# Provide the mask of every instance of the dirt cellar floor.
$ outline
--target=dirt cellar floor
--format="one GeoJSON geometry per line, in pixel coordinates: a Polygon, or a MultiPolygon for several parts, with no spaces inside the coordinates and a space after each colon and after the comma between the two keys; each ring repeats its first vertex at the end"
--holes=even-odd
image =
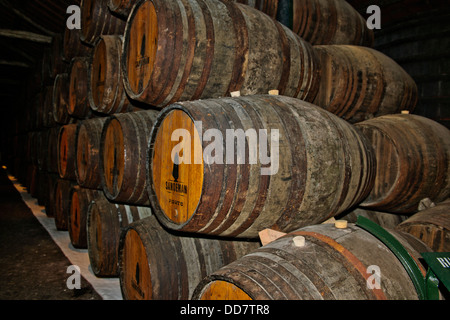
{"type": "Polygon", "coordinates": [[[66,271],[71,264],[70,262],[24,202],[12,183],[8,178],[6,170],[0,168],[0,300],[101,300],[101,297],[85,279],[81,276],[81,289],[68,289],[67,281],[71,274],[66,271]]]}

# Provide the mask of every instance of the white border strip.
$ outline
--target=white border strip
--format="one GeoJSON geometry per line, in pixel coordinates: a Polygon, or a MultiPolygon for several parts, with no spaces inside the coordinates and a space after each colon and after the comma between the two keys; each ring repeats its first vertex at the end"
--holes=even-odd
{"type": "MultiPolygon", "coordinates": [[[[100,278],[95,275],[91,268],[87,249],[78,249],[73,247],[68,231],[61,231],[56,229],[54,218],[48,217],[45,213],[45,207],[38,205],[37,200],[31,196],[15,177],[8,174],[8,177],[21,196],[26,205],[30,208],[33,214],[48,232],[54,241],[73,265],[79,266],[81,275],[90,283],[98,294],[105,300],[123,300],[119,280],[118,278],[100,278]]],[[[68,272],[68,278],[71,276],[68,272]]]]}

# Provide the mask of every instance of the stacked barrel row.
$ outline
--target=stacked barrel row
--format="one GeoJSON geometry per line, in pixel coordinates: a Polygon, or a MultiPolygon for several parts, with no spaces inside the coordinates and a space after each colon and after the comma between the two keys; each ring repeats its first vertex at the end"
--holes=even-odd
{"type": "MultiPolygon", "coordinates": [[[[413,215],[424,197],[438,204],[450,196],[450,132],[432,120],[399,111],[414,111],[418,91],[412,78],[390,58],[370,48],[374,36],[361,17],[345,1],[292,1],[291,22],[284,25],[276,20],[284,1],[249,1],[255,8],[238,2],[211,0],[110,1],[82,1],[82,30],[66,30],[58,57],[63,57],[53,82],[52,109],[37,101],[35,111],[43,110],[42,125],[33,128],[28,141],[47,146],[38,171],[52,177],[45,203],[47,214],[53,213],[58,230],[68,230],[73,246],[88,249],[93,272],[99,276],[119,276],[124,299],[186,299],[190,298],[313,299],[417,299],[411,280],[384,244],[355,225],[339,231],[331,224],[318,225],[331,218],[345,216],[358,206],[390,213],[391,229],[404,220],[391,215],[413,215]],[[374,264],[381,267],[395,265],[381,290],[367,290],[363,268],[374,264]],[[267,227],[289,235],[257,250],[259,233],[267,227]],[[320,274],[310,261],[334,262],[333,268],[320,274]],[[296,235],[306,239],[306,246],[291,246],[296,235]],[[248,280],[256,264],[261,278],[248,280]],[[382,248],[370,257],[363,255],[374,248],[382,248]],[[334,22],[325,29],[323,20],[334,22]],[[318,253],[304,258],[305,251],[318,253]],[[333,274],[340,274],[339,282],[334,280],[333,274]],[[279,95],[266,95],[274,89],[279,95]]],[[[415,259],[429,247],[397,230],[395,234],[415,259]]],[[[380,216],[369,211],[373,220],[380,216]]]]}

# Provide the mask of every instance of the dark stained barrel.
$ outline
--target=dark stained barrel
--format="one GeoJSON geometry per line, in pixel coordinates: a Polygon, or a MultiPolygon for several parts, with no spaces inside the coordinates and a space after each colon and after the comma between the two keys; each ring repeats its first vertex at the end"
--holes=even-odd
{"type": "Polygon", "coordinates": [[[121,230],[134,221],[150,216],[152,213],[150,207],[131,206],[113,203],[103,196],[98,198],[89,205],[87,219],[87,230],[88,252],[91,267],[95,275],[99,277],[116,277],[119,275],[118,264],[118,249],[121,230]]]}
{"type": "Polygon", "coordinates": [[[377,161],[377,167],[374,186],[368,196],[360,205],[366,208],[388,212],[403,213],[410,213],[417,212],[419,202],[426,197],[437,203],[447,199],[450,195],[450,130],[435,121],[421,116],[410,114],[395,114],[375,118],[356,124],[370,142],[374,150],[377,161]]]}
{"type": "Polygon", "coordinates": [[[248,0],[237,0],[236,2],[247,4],[265,13],[283,23],[289,27],[297,34],[305,40],[314,45],[342,44],[366,46],[372,47],[374,39],[374,34],[372,30],[368,28],[365,20],[346,0],[292,0],[287,8],[283,10],[280,6],[278,0],[264,0],[260,1],[248,0]]]}
{"type": "Polygon", "coordinates": [[[74,118],[71,117],[68,112],[69,94],[69,89],[70,81],[68,73],[61,73],[56,76],[54,81],[53,90],[53,116],[55,123],[63,125],[67,124],[74,121],[74,118]]]}
{"type": "Polygon", "coordinates": [[[176,230],[234,237],[257,237],[260,230],[267,228],[278,229],[285,232],[306,225],[319,223],[348,209],[363,200],[372,188],[375,169],[375,159],[371,148],[363,136],[348,123],[323,109],[301,100],[285,96],[256,95],[236,98],[211,99],[174,104],[162,110],[153,128],[149,148],[148,175],[149,193],[157,217],[165,226],[176,230]]]}
{"type": "Polygon", "coordinates": [[[75,174],[76,166],[76,136],[77,124],[69,124],[61,127],[59,131],[57,142],[57,155],[58,171],[61,178],[76,181],[76,172],[75,174]]]}
{"type": "Polygon", "coordinates": [[[118,114],[113,115],[106,120],[102,134],[100,147],[101,161],[100,163],[101,167],[100,172],[102,179],[102,186],[106,196],[111,200],[136,205],[150,205],[149,200],[146,175],[147,149],[151,129],[159,111],[151,110],[140,111],[118,114]]]}
{"type": "Polygon", "coordinates": [[[81,41],[93,46],[97,40],[101,35],[118,34],[122,34],[125,28],[125,21],[113,15],[108,9],[107,4],[108,0],[82,0],[80,5],[81,11],[81,22],[82,26],[80,36],[81,41]]]}
{"type": "MultiPolygon", "coordinates": [[[[193,295],[193,299],[215,300],[220,299],[289,300],[418,300],[418,294],[410,277],[398,258],[377,238],[368,232],[352,224],[343,229],[336,228],[333,224],[322,224],[299,229],[264,246],[207,276],[198,286],[193,295]],[[379,268],[380,277],[378,283],[380,287],[368,287],[369,283],[373,286],[376,280],[368,278],[372,275],[374,265],[379,268]]],[[[427,270],[419,262],[420,252],[432,251],[416,239],[391,231],[392,235],[397,239],[415,260],[424,276],[427,270]]]]}
{"type": "Polygon", "coordinates": [[[176,1],[155,0],[138,2],[130,14],[124,35],[122,61],[125,88],[130,98],[161,108],[174,102],[226,96],[235,91],[240,91],[242,95],[257,94],[265,94],[271,90],[279,90],[280,94],[296,97],[311,102],[317,91],[319,76],[319,69],[310,44],[279,23],[263,13],[248,6],[228,1],[209,0],[201,1],[176,1]]]}
{"type": "Polygon", "coordinates": [[[259,241],[233,241],[220,239],[195,237],[190,234],[171,233],[161,226],[154,216],[131,223],[122,233],[119,248],[120,281],[122,294],[125,300],[189,300],[193,291],[200,281],[209,274],[260,247],[259,241]]]}
{"type": "Polygon", "coordinates": [[[68,106],[68,111],[69,115],[76,118],[83,119],[90,117],[91,111],[88,98],[88,87],[89,65],[90,58],[86,57],[77,57],[72,60],[70,70],[70,74],[68,106]]]}
{"type": "Polygon", "coordinates": [[[88,56],[92,51],[92,47],[84,43],[80,40],[80,36],[81,30],[79,29],[72,29],[66,28],[64,33],[63,46],[62,52],[63,60],[70,63],[73,58],[78,57],[88,56]]]}
{"type": "Polygon", "coordinates": [[[55,183],[54,192],[54,215],[55,225],[57,230],[66,231],[68,230],[68,224],[70,209],[71,193],[72,189],[75,185],[74,181],[59,178],[55,183]]]}
{"type": "Polygon", "coordinates": [[[92,109],[98,112],[106,114],[110,114],[131,111],[135,109],[132,104],[125,91],[123,83],[123,79],[120,66],[120,57],[122,46],[122,40],[120,35],[102,35],[96,43],[92,58],[89,80],[90,80],[88,88],[89,92],[89,102],[92,109]]]}
{"type": "Polygon", "coordinates": [[[108,3],[108,8],[113,12],[119,15],[124,17],[128,17],[133,7],[137,1],[138,0],[109,0],[108,3]]]}
{"type": "Polygon", "coordinates": [[[58,138],[59,134],[60,126],[54,126],[56,127],[49,128],[48,131],[49,132],[48,137],[48,148],[47,150],[48,154],[46,159],[47,163],[47,171],[49,172],[58,174],[59,173],[58,164],[58,138]]]}
{"type": "Polygon", "coordinates": [[[416,213],[398,225],[396,229],[411,234],[425,243],[435,252],[450,252],[450,199],[449,199],[435,205],[435,206],[416,213]]]}
{"type": "Polygon", "coordinates": [[[336,218],[341,220],[345,220],[349,222],[356,223],[359,216],[362,216],[374,222],[384,228],[393,229],[408,218],[408,216],[404,215],[378,211],[370,210],[359,207],[354,209],[349,212],[345,212],[337,217],[336,218]]]}
{"type": "Polygon", "coordinates": [[[367,47],[343,45],[325,45],[321,46],[314,46],[314,52],[320,61],[321,75],[319,90],[313,103],[335,114],[352,123],[358,122],[375,117],[388,114],[399,113],[403,110],[413,111],[418,97],[417,87],[413,79],[393,60],[382,53],[367,47]]]}
{"type": "Polygon", "coordinates": [[[75,172],[78,185],[85,188],[96,189],[102,190],[100,166],[101,156],[100,151],[101,135],[103,128],[103,126],[107,119],[106,117],[100,117],[98,118],[88,119],[78,122],[75,139],[76,143],[75,147],[76,151],[75,172]]]}
{"type": "Polygon", "coordinates": [[[68,217],[68,229],[71,242],[75,248],[87,249],[87,221],[88,209],[91,202],[96,200],[101,197],[104,197],[101,191],[81,187],[77,185],[72,188],[70,199],[70,207],[68,217]]]}

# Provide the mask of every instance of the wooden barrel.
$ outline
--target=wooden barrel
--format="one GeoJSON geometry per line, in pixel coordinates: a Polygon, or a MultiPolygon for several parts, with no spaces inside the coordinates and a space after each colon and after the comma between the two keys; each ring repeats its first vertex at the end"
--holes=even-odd
{"type": "Polygon", "coordinates": [[[437,204],[433,207],[426,209],[415,214],[410,217],[397,226],[397,230],[406,232],[416,237],[428,245],[434,252],[450,252],[450,199],[437,204]]]}
{"type": "Polygon", "coordinates": [[[438,123],[425,117],[409,114],[396,114],[383,116],[355,124],[365,135],[372,145],[377,161],[377,166],[374,186],[368,197],[359,205],[363,207],[387,212],[406,213],[416,212],[419,202],[426,197],[435,202],[443,201],[450,196],[450,130],[438,123]]]}
{"type": "Polygon", "coordinates": [[[53,80],[59,73],[66,72],[67,67],[67,63],[63,59],[62,55],[63,49],[63,33],[59,33],[52,36],[52,41],[50,47],[50,54],[51,56],[49,68],[50,68],[50,76],[53,80]]]}
{"type": "Polygon", "coordinates": [[[101,181],[100,166],[101,156],[100,151],[101,135],[105,121],[106,123],[106,117],[99,117],[80,121],[77,126],[75,141],[76,141],[76,151],[75,172],[78,185],[85,188],[96,189],[102,190],[101,181]]]}
{"type": "Polygon", "coordinates": [[[48,148],[49,134],[50,134],[48,129],[43,130],[38,132],[37,147],[37,162],[39,170],[46,171],[48,166],[48,160],[47,162],[48,154],[48,148]]]}
{"type": "Polygon", "coordinates": [[[255,95],[236,98],[213,99],[178,103],[163,109],[154,125],[149,146],[148,179],[150,198],[157,216],[162,223],[171,229],[232,237],[257,237],[260,230],[267,228],[279,229],[285,232],[302,226],[321,222],[353,206],[364,199],[372,188],[375,164],[371,148],[364,138],[347,122],[320,108],[302,100],[283,96],[255,95]]]}
{"type": "Polygon", "coordinates": [[[61,126],[54,126],[56,127],[49,128],[48,131],[49,131],[48,138],[48,146],[47,150],[48,154],[46,159],[47,163],[47,171],[49,172],[58,174],[59,173],[58,164],[58,138],[60,127],[61,126]]]}
{"type": "Polygon", "coordinates": [[[319,69],[310,45],[290,30],[261,12],[248,6],[232,2],[215,0],[195,1],[175,1],[154,0],[139,2],[133,9],[129,17],[124,35],[122,61],[122,70],[126,90],[132,100],[138,100],[161,108],[174,102],[226,96],[235,91],[240,91],[242,95],[257,94],[264,94],[271,90],[277,89],[281,94],[311,101],[316,94],[319,77],[319,69]]]}
{"type": "Polygon", "coordinates": [[[104,197],[101,191],[81,187],[76,185],[72,189],[70,199],[70,208],[68,216],[68,230],[72,245],[76,248],[87,249],[87,221],[88,209],[91,202],[101,197],[104,197]]]}
{"type": "Polygon", "coordinates": [[[101,167],[100,172],[102,179],[102,187],[105,194],[110,200],[120,202],[136,205],[150,205],[146,175],[146,169],[148,142],[150,138],[150,132],[159,111],[151,110],[140,111],[113,115],[106,120],[102,134],[101,140],[100,153],[102,158],[100,164],[101,167]]]}
{"type": "MultiPolygon", "coordinates": [[[[364,230],[349,223],[346,229],[338,229],[332,224],[323,224],[302,228],[268,244],[214,272],[203,280],[194,291],[193,299],[215,300],[220,299],[289,300],[417,300],[418,296],[412,280],[398,258],[376,237],[364,230]],[[368,284],[374,285],[374,280],[369,279],[373,271],[368,267],[378,267],[381,274],[378,283],[380,287],[369,288],[368,284]],[[301,240],[305,241],[302,247],[301,240]]],[[[431,251],[423,243],[415,242],[409,237],[407,242],[400,234],[392,233],[418,263],[424,277],[427,270],[419,263],[420,252],[431,251]]]]}
{"type": "Polygon", "coordinates": [[[209,274],[260,247],[259,241],[234,241],[211,238],[194,237],[191,235],[175,233],[168,231],[161,226],[155,217],[153,216],[132,223],[122,232],[119,247],[119,275],[122,294],[125,300],[189,300],[193,291],[200,281],[209,274]]]}
{"type": "Polygon", "coordinates": [[[125,22],[112,14],[108,9],[107,4],[107,0],[82,0],[80,5],[81,11],[81,22],[82,26],[80,36],[81,41],[94,46],[99,36],[103,35],[118,34],[122,34],[125,28],[125,22]]]}
{"type": "Polygon", "coordinates": [[[131,111],[135,109],[126,94],[123,83],[123,79],[120,67],[120,56],[122,45],[122,40],[120,35],[103,35],[98,40],[94,49],[90,71],[90,81],[88,86],[90,107],[95,111],[106,114],[110,114],[131,111]]]}
{"type": "Polygon", "coordinates": [[[77,124],[69,124],[61,127],[59,131],[57,143],[57,153],[58,171],[61,178],[76,181],[76,134],[77,124]]]}
{"type": "Polygon", "coordinates": [[[113,203],[104,197],[100,197],[90,203],[88,210],[87,229],[88,252],[91,268],[95,275],[99,277],[116,277],[119,275],[118,264],[118,248],[120,236],[122,229],[132,222],[149,216],[153,213],[149,207],[131,206],[113,203]]]}
{"type": "Polygon", "coordinates": [[[68,230],[68,222],[70,210],[71,192],[72,189],[75,185],[74,181],[59,178],[56,182],[54,188],[54,215],[55,225],[57,230],[66,231],[68,230]]]}
{"type": "Polygon", "coordinates": [[[320,61],[321,69],[321,77],[319,90],[313,103],[353,123],[383,115],[397,113],[403,110],[413,110],[416,104],[418,95],[417,87],[413,79],[393,60],[380,52],[373,49],[359,46],[335,45],[326,45],[322,46],[314,46],[314,51],[320,61]]]}
{"type": "Polygon", "coordinates": [[[123,17],[128,17],[133,7],[137,1],[138,0],[109,0],[108,3],[108,8],[114,13],[123,17]]]}
{"type": "Polygon", "coordinates": [[[55,123],[63,125],[67,124],[72,121],[73,123],[73,118],[69,115],[68,110],[68,103],[70,79],[68,73],[61,73],[56,76],[54,81],[53,90],[53,98],[52,96],[53,104],[53,118],[55,123]]]}
{"type": "Polygon", "coordinates": [[[271,18],[276,19],[277,16],[279,0],[235,0],[235,2],[241,3],[252,7],[269,15],[271,18]]]}
{"type": "Polygon", "coordinates": [[[79,57],[87,56],[92,52],[92,47],[84,43],[80,40],[80,36],[81,30],[79,29],[72,29],[66,28],[65,30],[63,42],[63,48],[62,53],[64,62],[70,63],[74,57],[79,57]]]}
{"type": "Polygon", "coordinates": [[[344,44],[345,45],[358,45],[372,47],[374,39],[374,34],[372,30],[368,28],[365,20],[349,3],[344,0],[292,0],[287,10],[282,11],[278,0],[266,0],[262,1],[246,0],[237,0],[237,2],[244,3],[264,12],[273,18],[283,23],[290,28],[303,39],[314,45],[344,44]]]}
{"type": "Polygon", "coordinates": [[[56,123],[55,123],[53,115],[53,85],[52,85],[45,87],[45,91],[44,98],[42,108],[43,108],[42,113],[42,117],[43,117],[42,121],[43,127],[48,128],[54,127],[56,123]]]}
{"type": "Polygon", "coordinates": [[[88,78],[89,74],[90,58],[86,57],[77,57],[72,60],[70,70],[70,77],[68,105],[67,109],[70,116],[81,119],[84,119],[90,117],[91,111],[89,102],[88,97],[88,78]]]}
{"type": "Polygon", "coordinates": [[[408,216],[384,212],[370,210],[358,207],[348,212],[344,212],[335,219],[344,220],[353,223],[357,223],[358,216],[362,216],[374,222],[384,228],[393,229],[408,218],[408,216]]]}
{"type": "Polygon", "coordinates": [[[46,181],[36,181],[39,185],[36,186],[36,188],[42,188],[46,194],[45,197],[44,203],[46,215],[49,217],[55,217],[56,208],[55,193],[56,184],[59,179],[60,179],[58,174],[56,173],[47,173],[45,177],[46,181]]]}

